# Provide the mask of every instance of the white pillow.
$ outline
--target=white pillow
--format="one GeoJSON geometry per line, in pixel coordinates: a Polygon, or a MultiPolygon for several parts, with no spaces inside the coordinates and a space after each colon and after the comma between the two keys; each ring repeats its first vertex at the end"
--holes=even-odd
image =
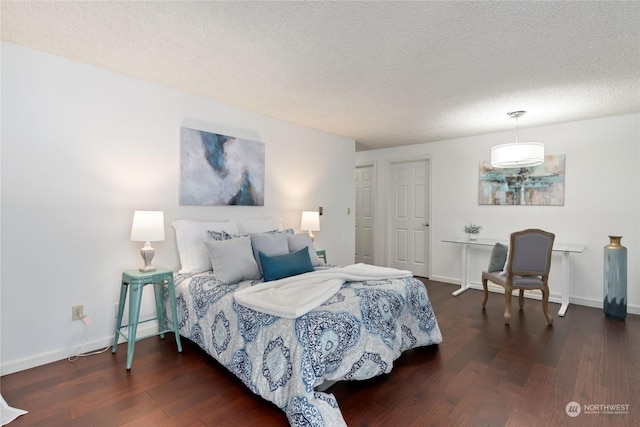
{"type": "Polygon", "coordinates": [[[249,219],[237,220],[238,228],[241,234],[245,235],[273,231],[282,229],[282,223],[281,219],[276,217],[260,219],[249,219]]]}
{"type": "Polygon", "coordinates": [[[218,241],[210,240],[204,242],[209,254],[215,278],[225,284],[232,284],[237,283],[243,280],[254,280],[260,278],[259,270],[253,254],[250,237],[246,236],[231,239],[218,241]]]}
{"type": "Polygon", "coordinates": [[[236,221],[215,222],[182,219],[171,222],[176,234],[177,245],[181,266],[179,273],[195,273],[209,271],[212,269],[211,261],[206,247],[203,242],[208,239],[207,230],[224,231],[232,235],[240,234],[236,221]]]}
{"type": "Polygon", "coordinates": [[[288,242],[289,252],[294,253],[308,246],[309,255],[311,262],[314,267],[320,265],[321,263],[309,234],[301,233],[302,234],[287,235],[288,242]]]}

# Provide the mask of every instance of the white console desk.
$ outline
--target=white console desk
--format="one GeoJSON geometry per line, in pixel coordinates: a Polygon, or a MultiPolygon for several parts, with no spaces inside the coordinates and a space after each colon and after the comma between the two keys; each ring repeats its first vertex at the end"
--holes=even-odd
{"type": "MultiPolygon", "coordinates": [[[[468,269],[469,261],[472,253],[471,246],[478,246],[493,247],[495,243],[499,242],[508,245],[510,241],[504,240],[479,238],[476,240],[470,240],[467,238],[455,238],[451,239],[444,239],[443,242],[452,243],[461,245],[461,273],[460,288],[453,292],[454,297],[471,288],[470,287],[468,269]]],[[[570,257],[570,253],[581,253],[585,250],[585,245],[571,244],[566,244],[554,242],[553,248],[553,252],[559,252],[562,256],[562,267],[564,274],[564,278],[562,286],[561,303],[561,307],[558,314],[560,316],[564,316],[569,305],[569,298],[571,291],[571,280],[570,257]]]]}

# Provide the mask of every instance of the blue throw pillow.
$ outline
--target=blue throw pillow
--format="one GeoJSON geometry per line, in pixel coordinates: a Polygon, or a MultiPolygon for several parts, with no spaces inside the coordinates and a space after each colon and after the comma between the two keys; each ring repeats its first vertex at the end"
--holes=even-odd
{"type": "Polygon", "coordinates": [[[296,252],[283,255],[268,256],[259,251],[259,256],[263,272],[263,277],[265,282],[280,279],[308,272],[315,271],[310,259],[308,247],[306,247],[296,252]]]}

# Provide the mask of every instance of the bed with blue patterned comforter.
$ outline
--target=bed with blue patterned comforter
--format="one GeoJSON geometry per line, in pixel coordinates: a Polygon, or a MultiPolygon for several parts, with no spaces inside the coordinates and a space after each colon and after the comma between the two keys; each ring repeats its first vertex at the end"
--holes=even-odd
{"type": "MultiPolygon", "coordinates": [[[[325,381],[362,380],[392,371],[393,362],[403,351],[416,347],[437,344],[443,339],[423,282],[411,277],[359,282],[346,282],[336,294],[319,307],[295,319],[286,319],[253,310],[234,301],[233,292],[261,281],[245,281],[230,285],[218,283],[211,272],[203,273],[176,274],[175,283],[180,333],[197,344],[238,377],[253,392],[274,403],[285,412],[291,426],[337,426],[346,425],[334,396],[315,389],[325,381]]],[[[331,268],[324,266],[315,269],[331,268]]]]}

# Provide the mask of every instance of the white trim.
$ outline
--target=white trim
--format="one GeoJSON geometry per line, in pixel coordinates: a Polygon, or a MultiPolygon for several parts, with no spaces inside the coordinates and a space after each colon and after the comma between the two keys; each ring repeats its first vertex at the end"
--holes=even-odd
{"type": "MultiPolygon", "coordinates": [[[[603,309],[603,302],[604,301],[580,297],[570,296],[570,303],[572,304],[599,309],[603,309]]],[[[460,285],[460,279],[439,276],[435,276],[429,279],[431,280],[458,286],[460,285]]],[[[525,297],[530,299],[541,300],[541,292],[531,291],[525,291],[525,297]]],[[[490,292],[504,294],[504,290],[501,286],[490,283],[488,283],[488,288],[490,292]]],[[[631,305],[627,305],[627,314],[640,315],[640,306],[631,305]]],[[[562,304],[562,297],[558,294],[550,294],[549,301],[553,303],[562,304]]],[[[483,290],[482,284],[479,282],[469,282],[469,288],[481,291],[483,290]]],[[[514,290],[512,295],[517,295],[518,290],[514,290]]],[[[570,305],[568,311],[571,311],[570,305]]]]}
{"type": "MultiPolygon", "coordinates": [[[[61,349],[43,353],[18,360],[14,360],[9,363],[0,365],[0,375],[5,375],[32,368],[63,360],[79,351],[83,353],[94,351],[113,345],[113,335],[107,337],[103,337],[86,343],[80,348],[76,346],[72,348],[61,349]]],[[[139,324],[136,335],[138,339],[152,336],[157,333],[158,329],[157,322],[151,322],[144,324],[139,324]]],[[[125,369],[126,354],[127,348],[120,348],[120,352],[124,351],[122,369],[125,369]]],[[[120,336],[118,343],[125,342],[125,340],[120,336]]]]}
{"type": "Polygon", "coordinates": [[[460,286],[461,280],[458,278],[452,278],[444,276],[432,276],[428,279],[435,281],[453,285],[460,286]]]}

